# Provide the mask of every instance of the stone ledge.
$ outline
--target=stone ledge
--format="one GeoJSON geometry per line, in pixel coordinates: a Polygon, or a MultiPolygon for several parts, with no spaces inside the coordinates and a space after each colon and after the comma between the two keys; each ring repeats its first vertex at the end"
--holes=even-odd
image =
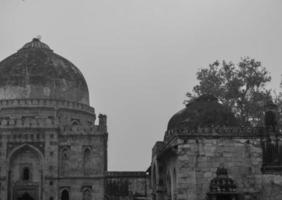
{"type": "Polygon", "coordinates": [[[45,177],[46,179],[51,180],[65,180],[74,179],[78,179],[87,180],[85,179],[89,180],[94,179],[92,180],[97,179],[103,179],[106,177],[102,175],[96,175],[94,176],[77,176],[61,177],[45,177]]]}
{"type": "Polygon", "coordinates": [[[262,173],[265,174],[278,174],[276,173],[282,174],[282,166],[280,165],[263,165],[261,169],[262,173]]]}
{"type": "Polygon", "coordinates": [[[131,177],[135,178],[137,177],[144,178],[148,176],[148,173],[144,171],[145,172],[141,171],[110,171],[112,172],[107,172],[106,175],[107,178],[116,178],[123,177],[121,178],[127,177],[131,177]]]}
{"type": "Polygon", "coordinates": [[[194,137],[209,137],[213,138],[222,137],[226,137],[247,138],[258,138],[263,137],[267,135],[273,135],[282,136],[281,132],[276,132],[270,131],[263,127],[207,127],[205,128],[199,128],[196,130],[185,129],[169,130],[165,132],[164,142],[165,141],[169,141],[172,137],[181,135],[185,136],[194,137]]]}
{"type": "Polygon", "coordinates": [[[14,107],[28,107],[45,107],[66,108],[78,110],[82,110],[92,114],[95,113],[95,109],[85,104],[80,103],[76,102],[69,101],[57,99],[3,99],[5,100],[0,100],[0,109],[9,107],[13,108],[14,107]]]}

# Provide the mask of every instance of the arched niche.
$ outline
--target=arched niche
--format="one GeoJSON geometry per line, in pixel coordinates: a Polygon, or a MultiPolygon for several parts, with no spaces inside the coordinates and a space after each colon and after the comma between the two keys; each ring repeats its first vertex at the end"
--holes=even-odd
{"type": "Polygon", "coordinates": [[[69,192],[67,189],[63,189],[61,192],[61,196],[60,200],[69,200],[70,199],[69,195],[70,197],[69,192]]]}
{"type": "Polygon", "coordinates": [[[91,153],[91,149],[89,148],[85,148],[83,154],[83,167],[84,175],[90,175],[92,166],[91,153]]]}
{"type": "Polygon", "coordinates": [[[155,187],[159,184],[158,183],[159,177],[158,179],[159,176],[158,171],[158,167],[157,163],[153,163],[152,168],[152,174],[151,172],[152,176],[151,178],[152,184],[152,186],[155,187]]]}
{"type": "Polygon", "coordinates": [[[83,196],[82,200],[92,200],[92,190],[90,188],[86,188],[85,190],[84,188],[82,192],[84,193],[82,194],[83,196]]]}
{"type": "Polygon", "coordinates": [[[171,199],[174,200],[176,199],[177,191],[177,176],[176,169],[174,168],[171,173],[171,199]]]}
{"type": "Polygon", "coordinates": [[[67,175],[69,172],[70,167],[71,167],[70,154],[71,154],[70,147],[68,146],[64,146],[60,148],[60,174],[63,176],[67,175]]]}
{"type": "Polygon", "coordinates": [[[176,181],[177,183],[176,179],[177,177],[176,173],[176,169],[174,168],[170,169],[168,169],[166,177],[166,192],[167,198],[171,200],[175,200],[176,198],[177,193],[176,188],[177,188],[176,181]]]}
{"type": "Polygon", "coordinates": [[[8,173],[8,200],[16,200],[20,198],[24,195],[29,196],[33,199],[39,199],[42,193],[42,189],[43,171],[42,169],[44,160],[41,152],[35,147],[31,145],[27,144],[23,144],[14,149],[8,156],[7,158],[9,165],[7,175],[8,173]],[[25,193],[27,194],[23,194],[23,190],[25,193]]]}
{"type": "Polygon", "coordinates": [[[155,161],[152,163],[151,172],[151,177],[152,193],[152,199],[155,200],[157,199],[159,195],[158,192],[158,188],[160,183],[159,174],[159,168],[158,163],[159,162],[155,161]]]}

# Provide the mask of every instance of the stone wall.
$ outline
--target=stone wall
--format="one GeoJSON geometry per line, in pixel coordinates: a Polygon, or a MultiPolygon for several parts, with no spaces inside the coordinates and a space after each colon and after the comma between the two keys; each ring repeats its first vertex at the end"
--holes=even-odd
{"type": "Polygon", "coordinates": [[[107,174],[106,185],[106,199],[111,200],[134,200],[149,199],[150,194],[149,185],[149,177],[147,173],[145,172],[108,172],[107,174]]]}
{"type": "Polygon", "coordinates": [[[178,189],[177,196],[178,200],[185,199],[204,200],[209,189],[210,182],[216,175],[216,169],[221,166],[224,166],[228,171],[229,177],[233,179],[237,185],[237,189],[241,198],[254,197],[258,199],[281,199],[282,178],[279,174],[273,175],[263,175],[261,171],[262,163],[262,149],[260,143],[260,139],[217,138],[215,139],[197,138],[199,139],[179,140],[177,164],[178,171],[177,178],[177,185],[178,189]]]}
{"type": "Polygon", "coordinates": [[[261,178],[260,180],[262,185],[262,190],[260,194],[261,196],[260,200],[281,200],[282,198],[282,178],[281,174],[264,174],[261,178]]]}
{"type": "Polygon", "coordinates": [[[98,199],[102,200],[104,197],[105,172],[107,169],[107,143],[106,116],[102,115],[99,119],[99,125],[95,124],[96,115],[93,108],[82,104],[72,102],[51,100],[4,100],[0,101],[0,194],[1,200],[7,197],[11,199],[14,194],[8,195],[7,191],[14,187],[16,182],[20,189],[29,185],[39,186],[39,190],[38,194],[31,191],[30,194],[39,196],[40,199],[49,200],[49,199],[58,200],[61,198],[61,192],[65,190],[68,191],[71,199],[83,199],[83,195],[91,195],[91,199],[98,199]],[[22,181],[22,176],[20,167],[25,165],[30,166],[31,170],[32,179],[28,181],[22,181]],[[32,160],[32,153],[37,152],[41,159],[32,160]],[[29,149],[30,153],[20,154],[20,149],[29,149]]]}

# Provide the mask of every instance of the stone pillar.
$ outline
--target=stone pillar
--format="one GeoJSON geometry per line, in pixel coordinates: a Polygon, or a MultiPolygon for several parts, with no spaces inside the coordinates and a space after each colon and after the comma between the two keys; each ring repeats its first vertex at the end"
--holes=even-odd
{"type": "Polygon", "coordinates": [[[179,200],[197,200],[197,189],[196,170],[195,170],[197,159],[197,144],[195,140],[192,139],[178,146],[177,159],[177,194],[176,199],[179,200]]]}

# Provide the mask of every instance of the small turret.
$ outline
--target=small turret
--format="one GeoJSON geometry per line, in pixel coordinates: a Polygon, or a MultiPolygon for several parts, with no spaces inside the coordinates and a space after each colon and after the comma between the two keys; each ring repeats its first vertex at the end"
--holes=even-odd
{"type": "Polygon", "coordinates": [[[100,130],[104,130],[107,131],[107,116],[103,114],[99,114],[98,118],[99,116],[99,126],[100,130]]]}

